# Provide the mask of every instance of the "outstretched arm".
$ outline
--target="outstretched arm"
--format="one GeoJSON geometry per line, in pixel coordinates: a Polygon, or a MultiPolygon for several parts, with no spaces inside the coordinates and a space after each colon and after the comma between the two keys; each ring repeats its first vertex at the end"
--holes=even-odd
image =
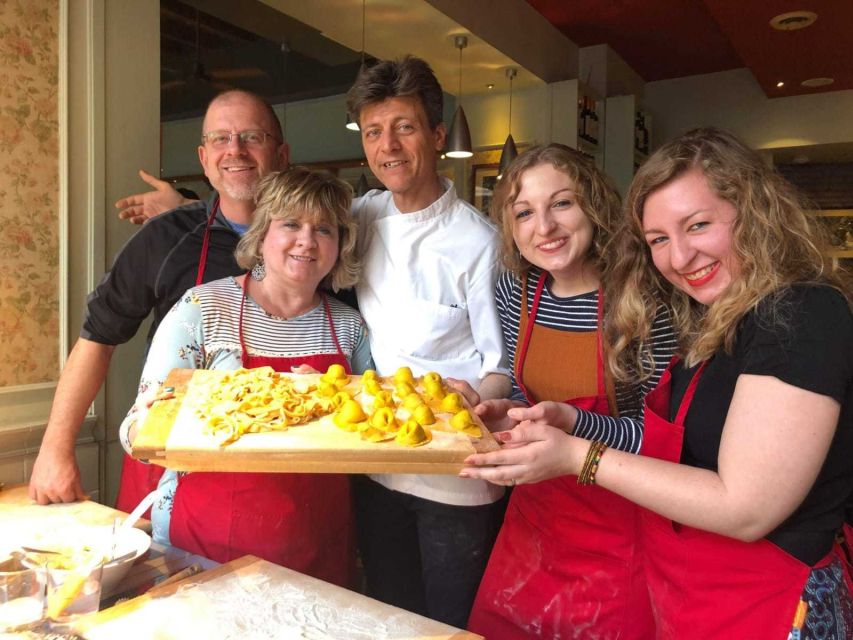
{"type": "Polygon", "coordinates": [[[31,474],[29,486],[29,497],[41,504],[56,502],[71,502],[87,498],[80,483],[80,475],[75,456],[75,443],[87,411],[103,383],[115,346],[79,338],[71,352],[59,380],[45,434],[31,474]]]}
{"type": "Polygon", "coordinates": [[[155,190],[128,196],[117,201],[114,206],[120,210],[118,215],[120,219],[125,219],[134,224],[143,225],[147,220],[179,206],[193,202],[182,197],[169,182],[157,178],[141,169],[138,176],[155,190]]]}
{"type": "MultiPolygon", "coordinates": [[[[742,375],[738,381],[723,431],[717,472],[609,449],[603,455],[596,478],[598,484],[668,518],[690,526],[747,541],[756,540],[768,534],[796,509],[813,485],[827,455],[839,418],[840,406],[834,399],[790,385],[770,376],[742,375]]],[[[512,431],[497,435],[502,442],[517,445],[496,452],[469,456],[461,476],[487,479],[498,484],[541,481],[538,470],[547,469],[545,477],[580,473],[590,443],[553,427],[539,423],[525,422],[512,431]]]]}

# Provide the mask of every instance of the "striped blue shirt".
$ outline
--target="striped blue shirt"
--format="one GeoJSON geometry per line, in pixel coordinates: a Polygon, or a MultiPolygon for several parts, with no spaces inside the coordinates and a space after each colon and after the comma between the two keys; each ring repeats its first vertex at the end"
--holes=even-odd
{"type": "MultiPolygon", "coordinates": [[[[573,434],[586,439],[600,440],[617,449],[638,453],[642,442],[642,421],[643,399],[657,384],[676,348],[676,339],[666,311],[662,306],[655,319],[652,331],[651,349],[654,362],[654,373],[649,379],[633,385],[615,384],[616,402],[620,414],[618,418],[580,410],[573,434]]],[[[561,331],[574,332],[590,332],[597,330],[598,291],[593,291],[565,298],[553,295],[546,283],[540,298],[535,324],[561,331]]],[[[513,364],[511,376],[512,386],[511,399],[525,401],[514,375],[522,298],[521,281],[512,273],[502,273],[496,284],[496,297],[508,356],[513,364]]],[[[527,283],[527,306],[529,315],[540,270],[534,267],[529,273],[527,283]]]]}

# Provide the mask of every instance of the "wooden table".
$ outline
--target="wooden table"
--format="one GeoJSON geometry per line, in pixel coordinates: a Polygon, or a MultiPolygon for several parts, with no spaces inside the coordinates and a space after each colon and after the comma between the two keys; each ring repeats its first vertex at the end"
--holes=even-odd
{"type": "Polygon", "coordinates": [[[215,639],[220,638],[276,637],[282,639],[335,640],[477,640],[479,636],[394,607],[251,556],[246,556],[173,584],[153,588],[144,595],[103,610],[77,628],[89,640],[129,637],[195,638],[215,639]]]}
{"type": "MultiPolygon", "coordinates": [[[[111,525],[118,518],[126,517],[126,513],[90,500],[70,503],[60,503],[48,505],[39,505],[29,498],[27,492],[27,485],[16,485],[0,488],[0,541],[11,538],[12,531],[18,536],[21,531],[31,528],[44,530],[58,528],[72,524],[101,525],[111,525]]],[[[148,520],[140,519],[135,526],[150,533],[151,525],[148,520]]]]}

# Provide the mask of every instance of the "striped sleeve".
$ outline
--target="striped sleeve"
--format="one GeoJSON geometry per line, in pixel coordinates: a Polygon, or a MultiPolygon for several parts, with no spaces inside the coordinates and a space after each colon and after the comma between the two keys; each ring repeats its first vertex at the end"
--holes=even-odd
{"type": "Polygon", "coordinates": [[[669,362],[676,350],[677,342],[666,308],[662,306],[658,309],[652,330],[651,343],[651,354],[653,359],[654,373],[650,378],[638,384],[629,386],[617,385],[616,399],[620,412],[620,417],[616,418],[578,410],[578,419],[573,432],[576,436],[591,440],[599,440],[614,448],[633,453],[639,453],[642,444],[643,424],[643,401],[646,395],[656,387],[669,362]]]}

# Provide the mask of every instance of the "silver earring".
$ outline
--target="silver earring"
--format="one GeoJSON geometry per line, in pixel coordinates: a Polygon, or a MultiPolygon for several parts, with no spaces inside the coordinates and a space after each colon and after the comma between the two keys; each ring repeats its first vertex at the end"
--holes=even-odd
{"type": "Polygon", "coordinates": [[[264,279],[266,275],[265,267],[263,261],[260,261],[253,266],[250,273],[252,278],[257,281],[260,281],[264,279]]]}

